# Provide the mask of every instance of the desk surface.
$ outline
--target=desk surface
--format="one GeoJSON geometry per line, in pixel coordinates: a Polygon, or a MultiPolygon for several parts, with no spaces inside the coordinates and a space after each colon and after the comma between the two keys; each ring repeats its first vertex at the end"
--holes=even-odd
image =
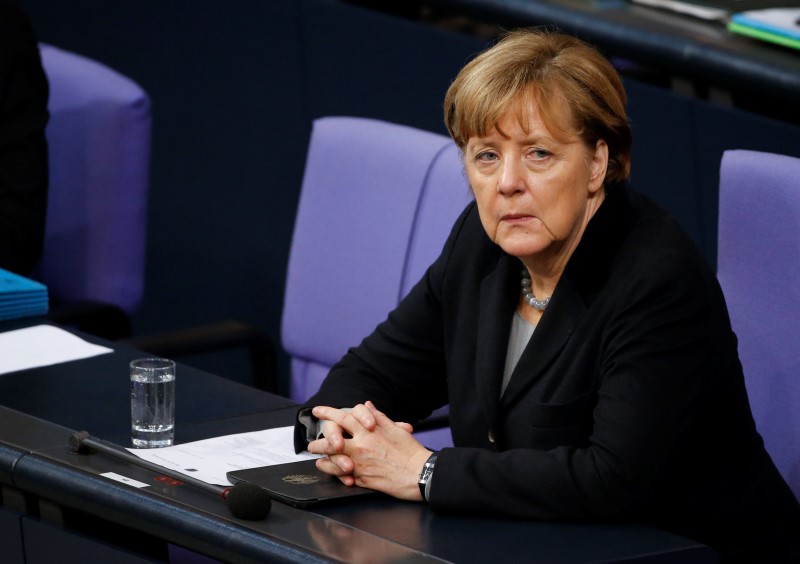
{"type": "Polygon", "coordinates": [[[567,32],[573,33],[614,54],[626,57],[643,64],[658,67],[680,75],[699,78],[725,88],[795,101],[800,93],[800,51],[732,34],[721,23],[705,21],[688,16],[634,4],[623,0],[425,0],[431,5],[450,9],[510,26],[540,25],[554,25],[567,32]]]}
{"type": "MultiPolygon", "coordinates": [[[[147,355],[141,351],[80,334],[86,340],[113,348],[114,352],[76,361],[0,375],[0,404],[69,428],[88,431],[95,436],[122,444],[130,435],[130,401],[129,362],[147,355]]],[[[176,375],[176,441],[183,442],[194,439],[183,437],[184,429],[192,423],[267,411],[272,409],[294,405],[291,400],[270,394],[254,393],[254,388],[179,364],[176,375]]],[[[6,330],[18,326],[3,324],[0,330],[6,330]]]]}
{"type": "MultiPolygon", "coordinates": [[[[156,474],[99,453],[84,455],[70,454],[68,440],[72,430],[0,407],[0,464],[6,465],[13,454],[15,458],[11,481],[16,488],[64,506],[80,510],[223,560],[262,561],[270,559],[316,561],[338,560],[373,562],[392,561],[421,561],[486,562],[496,557],[497,546],[504,546],[504,557],[512,561],[525,561],[534,554],[543,561],[575,562],[631,560],[674,557],[677,562],[691,557],[698,561],[714,561],[710,550],[692,542],[652,528],[635,525],[605,525],[538,523],[436,515],[423,504],[402,502],[387,498],[363,499],[303,511],[277,502],[265,521],[243,521],[232,517],[222,502],[206,492],[155,480],[156,474]],[[98,476],[109,471],[151,485],[141,490],[98,476]]],[[[293,410],[279,410],[220,422],[227,432],[285,424],[293,418],[293,410]]],[[[205,431],[213,431],[214,425],[204,424],[205,431]]]]}
{"type": "MultiPolygon", "coordinates": [[[[497,558],[497,547],[503,546],[503,556],[511,561],[537,560],[567,562],[636,560],[714,561],[712,550],[663,531],[637,525],[602,525],[543,523],[436,515],[424,504],[403,502],[383,497],[354,500],[304,511],[276,502],[265,521],[243,521],[232,517],[224,503],[205,491],[155,480],[156,474],[100,453],[79,455],[69,453],[69,437],[74,429],[86,429],[96,436],[119,437],[122,445],[128,436],[127,361],[141,353],[119,347],[112,355],[0,376],[0,432],[0,483],[68,508],[72,508],[225,561],[360,561],[433,561],[484,562],[497,558]],[[110,471],[150,485],[144,488],[135,488],[98,475],[110,471]]],[[[287,400],[185,367],[179,367],[179,406],[176,426],[180,442],[291,424],[296,408],[287,400]]]]}

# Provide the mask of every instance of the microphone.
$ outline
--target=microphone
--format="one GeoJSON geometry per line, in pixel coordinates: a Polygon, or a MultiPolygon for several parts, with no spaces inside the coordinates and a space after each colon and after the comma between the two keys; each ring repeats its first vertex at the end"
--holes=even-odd
{"type": "Polygon", "coordinates": [[[73,433],[70,437],[70,454],[87,454],[94,450],[99,451],[138,466],[192,485],[221,497],[226,503],[230,511],[235,517],[245,520],[263,520],[271,509],[271,499],[265,490],[253,484],[245,483],[240,483],[230,487],[223,487],[213,485],[144,460],[117,446],[93,437],[86,430],[73,433]]]}

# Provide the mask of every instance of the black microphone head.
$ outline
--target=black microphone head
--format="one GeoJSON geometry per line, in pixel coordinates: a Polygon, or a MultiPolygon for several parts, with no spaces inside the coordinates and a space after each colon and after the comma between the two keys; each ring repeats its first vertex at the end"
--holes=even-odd
{"type": "Polygon", "coordinates": [[[90,434],[86,431],[79,431],[71,434],[69,442],[70,444],[70,454],[88,454],[92,450],[84,444],[84,441],[90,438],[90,434]]]}
{"type": "Polygon", "coordinates": [[[265,490],[260,487],[253,484],[243,482],[236,485],[227,490],[225,497],[230,510],[235,517],[246,520],[260,520],[264,519],[271,509],[271,499],[265,490]]]}

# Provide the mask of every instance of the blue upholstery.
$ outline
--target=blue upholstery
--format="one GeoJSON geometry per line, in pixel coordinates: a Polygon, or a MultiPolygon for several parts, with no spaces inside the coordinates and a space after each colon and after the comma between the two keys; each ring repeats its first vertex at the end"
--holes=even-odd
{"type": "Polygon", "coordinates": [[[40,45],[42,63],[50,85],[49,109],[51,116],[46,131],[49,148],[50,175],[48,208],[43,256],[35,276],[47,285],[51,296],[58,302],[92,301],[113,304],[127,313],[134,312],[142,300],[144,288],[145,231],[151,133],[150,101],[146,93],[135,83],[104,65],[76,54],[48,45],[40,45]]]}
{"type": "Polygon", "coordinates": [[[725,151],[721,163],[719,207],[718,274],[729,307],[733,328],[739,338],[739,351],[754,417],[767,449],[779,470],[800,500],[800,348],[797,343],[800,332],[800,181],[800,159],[781,155],[741,150],[725,151]]]}
{"type": "Polygon", "coordinates": [[[292,382],[291,397],[301,403],[315,393],[331,366],[375,328],[400,301],[438,255],[453,223],[471,197],[457,148],[448,137],[408,127],[370,119],[328,116],[314,121],[289,261],[282,324],[282,345],[291,357],[292,382]]]}

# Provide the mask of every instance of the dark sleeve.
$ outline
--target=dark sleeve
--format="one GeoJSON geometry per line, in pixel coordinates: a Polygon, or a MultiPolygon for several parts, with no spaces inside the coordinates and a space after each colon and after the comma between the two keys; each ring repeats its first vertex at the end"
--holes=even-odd
{"type": "Polygon", "coordinates": [[[30,24],[24,14],[15,5],[0,1],[0,267],[25,275],[29,274],[36,264],[42,252],[47,199],[47,147],[45,137],[47,118],[48,85],[41,63],[37,42],[30,24]]]}
{"type": "MultiPolygon", "coordinates": [[[[356,347],[352,348],[331,370],[318,392],[306,402],[306,406],[327,405],[338,407],[349,407],[370,400],[393,420],[414,423],[430,415],[433,410],[447,404],[447,384],[443,338],[443,326],[441,302],[441,290],[450,254],[473,204],[469,204],[455,224],[441,254],[411,291],[377,328],[356,347]]],[[[303,438],[302,432],[299,428],[296,433],[296,447],[301,445],[303,438]]]]}
{"type": "Polygon", "coordinates": [[[725,395],[718,381],[724,373],[735,374],[736,352],[730,349],[730,329],[726,327],[727,316],[716,281],[691,257],[661,254],[644,261],[638,277],[612,278],[618,297],[595,345],[600,348],[597,367],[599,382],[592,429],[586,445],[561,446],[547,450],[517,447],[500,453],[477,448],[445,448],[438,458],[432,482],[430,504],[435,510],[502,514],[543,520],[631,518],[658,507],[685,471],[704,471],[701,457],[722,441],[709,432],[708,419],[718,416],[715,397],[725,395]]]}

